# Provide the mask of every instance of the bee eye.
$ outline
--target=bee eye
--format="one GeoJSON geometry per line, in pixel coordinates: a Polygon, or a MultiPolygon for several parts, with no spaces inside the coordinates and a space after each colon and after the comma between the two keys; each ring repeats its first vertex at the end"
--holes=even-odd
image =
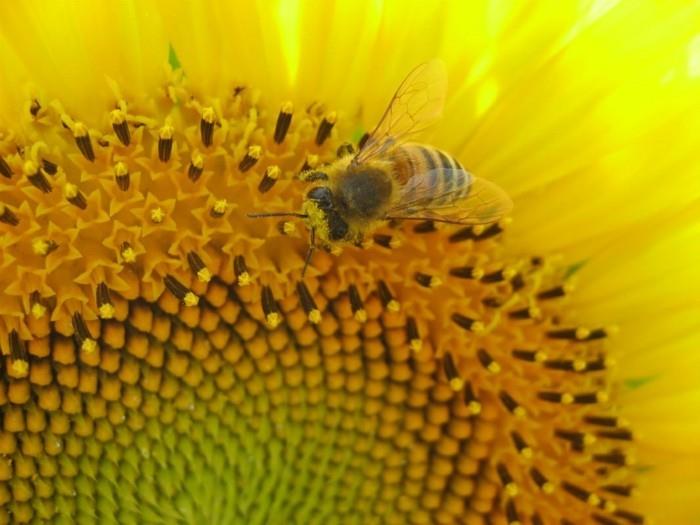
{"type": "Polygon", "coordinates": [[[316,202],[319,208],[323,210],[328,210],[332,208],[332,195],[329,188],[321,186],[323,187],[317,187],[310,190],[307,195],[307,198],[316,202]]]}

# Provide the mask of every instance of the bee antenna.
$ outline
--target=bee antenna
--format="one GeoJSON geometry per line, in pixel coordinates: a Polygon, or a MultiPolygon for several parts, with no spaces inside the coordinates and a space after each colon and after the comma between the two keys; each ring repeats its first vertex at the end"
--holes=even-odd
{"type": "Polygon", "coordinates": [[[287,216],[301,218],[308,218],[308,215],[306,214],[294,212],[271,212],[267,213],[248,213],[246,217],[253,218],[278,217],[282,217],[287,216]]]}
{"type": "Polygon", "coordinates": [[[315,249],[315,228],[311,228],[310,243],[305,257],[304,266],[302,272],[302,280],[305,275],[305,273],[309,264],[313,253],[315,249]]]}

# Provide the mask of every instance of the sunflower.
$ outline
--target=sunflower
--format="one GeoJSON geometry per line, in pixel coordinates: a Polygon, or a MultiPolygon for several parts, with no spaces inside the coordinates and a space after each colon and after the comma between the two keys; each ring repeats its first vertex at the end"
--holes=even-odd
{"type": "Polygon", "coordinates": [[[0,523],[353,523],[578,524],[699,523],[699,378],[700,273],[700,180],[696,146],[700,131],[700,5],[687,2],[322,2],[21,2],[2,13],[0,43],[0,321],[0,523]],[[357,149],[406,72],[435,56],[445,60],[450,80],[445,116],[420,139],[452,154],[471,171],[504,187],[515,203],[513,215],[491,225],[460,227],[431,222],[386,224],[357,246],[316,254],[302,277],[308,234],[295,220],[250,220],[247,213],[299,209],[306,189],[298,175],[357,149]]]}

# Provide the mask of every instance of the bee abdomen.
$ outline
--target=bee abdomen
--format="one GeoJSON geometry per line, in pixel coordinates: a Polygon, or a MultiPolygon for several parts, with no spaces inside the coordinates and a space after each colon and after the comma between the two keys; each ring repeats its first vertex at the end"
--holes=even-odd
{"type": "Polygon", "coordinates": [[[397,163],[400,178],[406,181],[415,175],[428,177],[427,185],[434,197],[433,204],[440,204],[450,202],[464,197],[468,194],[471,180],[470,175],[456,159],[444,152],[433,147],[417,144],[409,144],[402,147],[397,163]]]}

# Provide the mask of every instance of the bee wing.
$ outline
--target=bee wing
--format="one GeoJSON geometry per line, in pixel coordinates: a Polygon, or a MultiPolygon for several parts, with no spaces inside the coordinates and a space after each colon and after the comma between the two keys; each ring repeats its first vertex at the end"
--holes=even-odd
{"type": "Polygon", "coordinates": [[[384,153],[396,145],[404,141],[409,137],[423,131],[441,115],[445,99],[447,87],[447,73],[443,62],[437,58],[418,66],[412,70],[399,86],[379,122],[361,149],[357,153],[352,162],[356,164],[364,162],[371,158],[384,153]]]}
{"type": "Polygon", "coordinates": [[[390,208],[386,215],[388,219],[430,220],[458,224],[484,224],[493,223],[508,213],[513,207],[512,201],[505,191],[492,182],[475,177],[469,172],[459,169],[435,169],[430,171],[413,175],[401,188],[396,204],[390,208]]]}

